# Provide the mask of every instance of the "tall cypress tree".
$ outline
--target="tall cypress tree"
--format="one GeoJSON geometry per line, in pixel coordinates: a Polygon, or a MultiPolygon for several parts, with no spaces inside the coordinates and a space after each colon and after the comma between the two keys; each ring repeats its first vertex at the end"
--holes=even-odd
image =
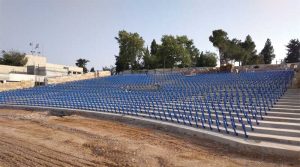
{"type": "Polygon", "coordinates": [[[261,52],[260,54],[263,58],[265,64],[271,64],[272,60],[275,58],[274,49],[271,43],[271,41],[272,40],[268,39],[267,40],[264,47],[261,52]]]}
{"type": "Polygon", "coordinates": [[[151,55],[156,55],[158,48],[158,46],[154,38],[153,41],[152,40],[150,48],[151,50],[150,51],[151,55]]]}

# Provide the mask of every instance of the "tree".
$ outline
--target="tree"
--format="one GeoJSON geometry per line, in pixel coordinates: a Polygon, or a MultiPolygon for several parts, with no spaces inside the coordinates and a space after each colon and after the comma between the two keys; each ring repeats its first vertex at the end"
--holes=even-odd
{"type": "Polygon", "coordinates": [[[150,50],[151,48],[150,52],[153,57],[154,54],[155,56],[158,50],[158,46],[154,38],[153,41],[151,43],[150,50]]]}
{"type": "Polygon", "coordinates": [[[271,41],[272,40],[268,39],[267,40],[265,43],[264,47],[260,53],[260,55],[263,59],[264,64],[271,64],[272,61],[275,57],[273,46],[272,47],[271,41]]]}
{"type": "Polygon", "coordinates": [[[224,54],[227,59],[236,61],[240,63],[242,63],[242,65],[251,65],[261,63],[261,58],[257,54],[256,46],[250,35],[247,35],[244,41],[239,40],[234,38],[235,39],[229,40],[228,38],[226,49],[224,50],[224,54]]]}
{"type": "Polygon", "coordinates": [[[95,72],[95,70],[93,66],[90,70],[90,72],[95,72]]]}
{"type": "Polygon", "coordinates": [[[83,72],[86,73],[89,71],[87,70],[86,66],[89,61],[90,60],[83,59],[81,58],[77,60],[75,64],[76,64],[76,66],[83,68],[83,72]]]}
{"type": "Polygon", "coordinates": [[[119,31],[118,37],[115,37],[119,45],[119,54],[116,58],[116,68],[117,72],[124,71],[122,70],[127,70],[131,67],[132,70],[136,70],[141,68],[142,67],[141,62],[141,58],[143,57],[144,49],[144,41],[142,37],[137,33],[129,33],[123,30],[124,31],[119,31]]]}
{"type": "Polygon", "coordinates": [[[291,39],[286,47],[287,47],[287,52],[288,50],[287,57],[285,59],[286,64],[287,63],[291,63],[300,62],[300,43],[298,39],[291,39]]]}
{"type": "Polygon", "coordinates": [[[242,42],[241,40],[233,38],[232,40],[229,39],[226,32],[222,30],[215,30],[211,36],[210,35],[209,39],[213,44],[213,46],[217,47],[219,51],[220,59],[220,63],[221,65],[228,64],[229,61],[232,60],[242,63],[242,65],[246,65],[255,64],[260,61],[260,59],[256,52],[257,52],[255,48],[256,46],[250,35],[247,35],[245,41],[242,42]]]}
{"type": "Polygon", "coordinates": [[[209,42],[210,40],[213,44],[213,46],[217,47],[219,51],[220,61],[220,63],[221,65],[229,63],[228,62],[228,58],[226,56],[225,50],[226,50],[228,46],[228,42],[229,40],[227,36],[227,32],[226,32],[221,29],[217,30],[215,30],[213,31],[211,36],[209,38],[209,42]]]}
{"type": "Polygon", "coordinates": [[[177,36],[176,39],[178,42],[178,43],[183,50],[182,55],[180,58],[182,68],[183,67],[188,67],[197,65],[196,64],[196,60],[198,56],[199,58],[200,53],[199,51],[194,44],[193,40],[188,38],[188,37],[184,35],[182,36],[177,36]]]}
{"type": "Polygon", "coordinates": [[[151,55],[149,51],[148,46],[145,50],[143,60],[143,65],[144,69],[152,69],[156,68],[156,57],[155,55],[151,55]]]}
{"type": "Polygon", "coordinates": [[[126,59],[126,57],[122,56],[122,57],[115,55],[116,61],[115,66],[116,64],[116,73],[118,73],[125,70],[129,69],[129,64],[126,59]]]}
{"type": "Polygon", "coordinates": [[[186,67],[195,66],[196,58],[199,57],[199,50],[195,47],[192,39],[188,39],[188,37],[184,35],[185,36],[177,36],[175,37],[171,35],[164,35],[161,40],[162,44],[158,46],[158,51],[156,56],[158,64],[159,67],[172,68],[175,66],[182,67],[186,67]]]}
{"type": "Polygon", "coordinates": [[[244,42],[243,41],[240,45],[243,50],[242,49],[241,57],[242,65],[248,65],[257,64],[258,60],[257,52],[255,43],[250,35],[247,35],[244,42]]]}
{"type": "Polygon", "coordinates": [[[240,40],[233,38],[235,39],[229,40],[229,38],[226,42],[226,46],[223,52],[225,58],[227,63],[225,64],[228,64],[228,61],[231,60],[241,62],[243,62],[243,60],[245,56],[246,52],[245,51],[242,47],[243,42],[240,40]]]}
{"type": "Polygon", "coordinates": [[[25,57],[25,53],[21,53],[17,51],[10,51],[8,52],[2,51],[2,57],[0,57],[0,64],[4,65],[17,66],[22,66],[26,65],[27,61],[27,58],[25,57]]]}
{"type": "Polygon", "coordinates": [[[162,42],[163,43],[159,46],[157,54],[158,67],[163,68],[173,68],[175,63],[178,61],[178,60],[180,49],[175,37],[171,35],[164,35],[161,40],[162,42]]]}
{"type": "Polygon", "coordinates": [[[196,66],[199,67],[215,67],[217,64],[217,54],[212,52],[208,52],[208,51],[204,53],[202,51],[198,59],[197,60],[196,66]]]}

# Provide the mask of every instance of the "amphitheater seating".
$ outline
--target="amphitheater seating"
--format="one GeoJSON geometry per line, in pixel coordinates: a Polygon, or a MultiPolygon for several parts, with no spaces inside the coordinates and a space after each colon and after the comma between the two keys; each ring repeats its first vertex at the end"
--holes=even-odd
{"type": "Polygon", "coordinates": [[[66,108],[107,112],[146,117],[155,119],[183,124],[197,128],[203,128],[237,135],[241,134],[247,137],[247,131],[254,131],[254,125],[259,125],[260,120],[264,119],[270,109],[284,93],[291,82],[293,75],[293,71],[285,70],[280,71],[243,72],[238,74],[229,73],[201,74],[191,76],[185,76],[181,73],[151,74],[134,74],[120,75],[103,78],[98,78],[61,84],[44,86],[20,90],[8,91],[0,93],[0,104],[9,105],[19,105],[66,108]]]}

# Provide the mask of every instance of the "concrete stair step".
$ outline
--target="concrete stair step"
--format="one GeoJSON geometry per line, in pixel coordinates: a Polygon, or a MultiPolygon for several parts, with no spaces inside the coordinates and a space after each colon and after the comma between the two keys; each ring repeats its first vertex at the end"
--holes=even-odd
{"type": "MultiPolygon", "coordinates": [[[[275,128],[269,127],[265,127],[258,125],[257,126],[254,122],[253,125],[254,131],[251,130],[250,125],[246,124],[245,127],[246,125],[247,132],[252,132],[265,134],[276,135],[286,136],[293,137],[300,137],[300,130],[286,129],[275,128]]],[[[237,130],[237,131],[242,137],[244,134],[243,130],[242,132],[242,127],[240,123],[236,122],[237,130]]],[[[219,127],[222,133],[226,133],[225,130],[225,129],[223,126],[223,122],[224,121],[220,120],[221,125],[219,127]]],[[[231,133],[229,134],[234,134],[234,132],[232,128],[230,122],[228,122],[229,124],[228,131],[231,133]]],[[[214,120],[214,122],[211,126],[213,129],[213,131],[217,131],[217,127],[214,120]]],[[[208,123],[205,123],[206,128],[205,129],[209,130],[209,126],[208,123]]],[[[202,122],[198,121],[198,124],[201,128],[201,123],[202,122]]],[[[196,124],[194,120],[192,122],[193,126],[196,124]]],[[[167,120],[171,120],[171,118],[167,116],[167,120]]],[[[183,121],[184,120],[180,119],[180,122],[183,123],[183,121]]],[[[145,114],[144,115],[145,117],[149,117],[145,114]]],[[[186,120],[185,120],[186,122],[188,121],[186,120]]],[[[188,123],[187,124],[188,126],[188,123]]]]}
{"type": "Polygon", "coordinates": [[[285,101],[283,102],[289,101],[294,103],[298,103],[299,105],[300,101],[299,99],[298,101],[299,97],[286,97],[278,99],[278,101],[276,102],[285,101]]]}
{"type": "Polygon", "coordinates": [[[298,89],[289,89],[285,92],[296,93],[300,93],[300,90],[298,89]]]}
{"type": "Polygon", "coordinates": [[[283,117],[271,116],[267,115],[269,116],[264,116],[264,120],[269,121],[286,122],[295,123],[300,123],[300,118],[283,117]]]}
{"type": "Polygon", "coordinates": [[[259,125],[257,126],[264,127],[277,128],[284,129],[299,130],[300,130],[300,124],[298,123],[283,122],[275,121],[264,120],[260,120],[259,123],[259,125]]]}
{"type": "Polygon", "coordinates": [[[278,99],[279,100],[275,103],[282,102],[287,102],[299,104],[300,102],[300,100],[296,98],[282,98],[278,99]]]}
{"type": "Polygon", "coordinates": [[[296,91],[287,91],[283,94],[300,94],[300,92],[296,91]]]}
{"type": "MultiPolygon", "coordinates": [[[[285,129],[277,130],[274,128],[259,128],[253,130],[255,131],[247,130],[248,139],[263,141],[274,142],[284,144],[288,144],[298,146],[300,146],[300,131],[298,130],[293,130],[285,129]],[[286,130],[285,132],[283,131],[286,130]]],[[[238,129],[235,131],[240,135],[238,136],[244,138],[244,133],[242,130],[238,129]]],[[[220,126],[221,133],[225,133],[226,134],[225,128],[220,126]]],[[[212,125],[213,131],[217,131],[217,129],[216,125],[212,125]]],[[[228,130],[230,134],[234,134],[234,132],[232,129],[228,129],[228,130]]],[[[210,130],[208,129],[210,128],[206,127],[207,130],[210,130]]]]}
{"type": "Polygon", "coordinates": [[[292,90],[287,90],[285,93],[300,94],[300,91],[298,89],[294,89],[292,90]]]}
{"type": "MultiPolygon", "coordinates": [[[[270,134],[279,135],[295,137],[300,137],[300,129],[287,129],[277,128],[261,126],[261,124],[257,125],[256,124],[254,121],[253,124],[254,132],[259,133],[270,134]]],[[[242,130],[242,126],[241,124],[237,122],[236,124],[237,128],[238,129],[243,133],[241,130],[242,130]]],[[[249,124],[244,125],[246,126],[247,132],[248,132],[252,131],[249,124]]],[[[220,120],[221,126],[220,124],[220,129],[223,129],[225,132],[225,128],[223,126],[223,122],[224,121],[220,120]]],[[[211,126],[215,129],[217,129],[217,128],[214,121],[214,124],[211,126]]],[[[230,127],[229,128],[229,132],[231,127],[231,126],[230,122],[228,122],[230,127]]],[[[209,128],[207,123],[204,125],[208,128],[209,128]]],[[[199,126],[201,123],[202,122],[198,122],[199,126]]],[[[259,123],[261,123],[260,120],[259,123]]]]}
{"type": "Polygon", "coordinates": [[[291,96],[289,95],[294,96],[299,96],[300,94],[300,93],[296,92],[286,92],[285,91],[284,96],[291,96]]]}
{"type": "Polygon", "coordinates": [[[294,88],[290,88],[286,90],[289,91],[295,91],[300,92],[300,89],[294,88]]]}
{"type": "Polygon", "coordinates": [[[298,104],[300,103],[300,100],[297,99],[300,97],[289,97],[291,98],[287,97],[286,98],[282,98],[278,99],[276,103],[279,102],[289,102],[287,101],[298,104]]]}
{"type": "Polygon", "coordinates": [[[249,138],[256,140],[260,140],[274,142],[278,143],[287,144],[298,146],[300,145],[300,138],[298,137],[294,137],[278,135],[268,134],[258,133],[252,132],[248,132],[249,138]]]}
{"type": "Polygon", "coordinates": [[[286,96],[284,95],[280,97],[279,96],[278,101],[283,100],[290,100],[299,101],[299,96],[286,96]]]}
{"type": "MultiPolygon", "coordinates": [[[[248,139],[255,140],[272,142],[291,145],[300,146],[300,132],[298,131],[291,131],[285,132],[281,131],[275,131],[264,129],[264,130],[269,132],[267,133],[260,129],[256,129],[253,131],[249,130],[248,132],[247,130],[248,139]]],[[[240,130],[235,131],[240,135],[238,136],[244,138],[244,132],[241,130],[240,130]]],[[[226,135],[225,129],[222,127],[220,127],[221,132],[218,133],[225,133],[226,135]]],[[[214,125],[212,126],[213,130],[217,132],[217,127],[214,125]]],[[[232,129],[228,129],[228,130],[230,134],[234,134],[234,132],[232,129]]],[[[209,130],[208,126],[206,129],[209,130]]],[[[275,129],[273,128],[272,128],[273,130],[275,129]]]]}
{"type": "MultiPolygon", "coordinates": [[[[248,126],[247,131],[248,138],[246,139],[245,139],[244,134],[244,132],[239,128],[235,131],[239,134],[237,138],[239,138],[246,140],[252,140],[260,142],[271,142],[275,144],[284,145],[288,145],[291,147],[299,147],[300,145],[300,132],[299,130],[281,129],[274,128],[260,127],[255,126],[254,132],[250,130],[248,126]]],[[[208,126],[207,125],[205,129],[209,131],[213,131],[217,133],[223,134],[226,135],[225,127],[219,126],[220,132],[217,131],[217,127],[214,123],[212,126],[213,130],[210,130],[208,126]]],[[[233,129],[228,129],[229,133],[229,136],[232,136],[234,133],[233,129]]]]}
{"type": "MultiPolygon", "coordinates": [[[[259,133],[267,134],[278,135],[285,136],[296,137],[300,137],[300,130],[287,129],[275,128],[259,126],[259,125],[254,127],[254,132],[259,133]]],[[[248,128],[247,127],[247,131],[249,131],[252,129],[248,128]]]]}
{"type": "Polygon", "coordinates": [[[300,118],[300,113],[296,113],[282,112],[271,111],[273,110],[267,112],[267,116],[272,116],[281,117],[296,118],[300,118]]]}
{"type": "Polygon", "coordinates": [[[291,108],[300,109],[300,105],[289,105],[279,104],[275,104],[274,107],[277,108],[290,108],[293,109],[291,108]]]}
{"type": "MultiPolygon", "coordinates": [[[[247,126],[247,134],[249,137],[249,139],[258,140],[268,141],[273,142],[288,144],[295,145],[299,145],[300,143],[300,131],[298,130],[282,129],[266,127],[255,126],[253,131],[252,132],[249,126],[247,126]]],[[[238,126],[236,132],[240,135],[238,136],[244,138],[244,133],[240,125],[236,125],[238,126]]],[[[218,133],[224,133],[226,134],[225,128],[221,125],[219,128],[221,132],[218,133]]],[[[213,130],[211,131],[219,132],[217,131],[217,127],[214,123],[212,126],[213,130]]],[[[234,134],[234,133],[233,129],[229,128],[228,130],[230,135],[234,134]]],[[[206,130],[209,130],[209,128],[206,124],[206,130]]],[[[224,122],[219,121],[222,123],[224,122]]]]}
{"type": "Polygon", "coordinates": [[[285,100],[281,101],[275,102],[277,103],[273,106],[280,105],[291,105],[295,106],[300,107],[300,103],[295,102],[291,101],[286,100],[288,101],[286,101],[285,100]]]}
{"type": "Polygon", "coordinates": [[[273,108],[269,111],[276,112],[281,112],[296,113],[300,113],[300,109],[296,108],[293,109],[289,108],[277,108],[275,107],[273,108]]]}

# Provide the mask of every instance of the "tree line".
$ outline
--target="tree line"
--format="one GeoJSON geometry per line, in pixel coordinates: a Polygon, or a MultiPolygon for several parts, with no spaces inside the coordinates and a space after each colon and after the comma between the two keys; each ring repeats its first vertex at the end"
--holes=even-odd
{"type": "Polygon", "coordinates": [[[120,72],[126,70],[136,70],[147,69],[183,67],[213,67],[217,65],[217,54],[210,52],[200,52],[194,44],[193,40],[184,35],[182,36],[164,35],[161,39],[161,44],[157,44],[155,39],[151,42],[150,51],[148,46],[145,48],[145,42],[143,38],[137,33],[132,33],[122,30],[124,31],[119,31],[118,37],[115,37],[119,45],[119,55],[115,56],[116,60],[116,72],[120,72]]]}
{"type": "MultiPolygon", "coordinates": [[[[194,44],[193,40],[188,38],[186,35],[179,36],[167,35],[163,35],[161,39],[161,44],[157,44],[155,39],[151,42],[150,49],[147,45],[145,48],[145,40],[137,33],[133,33],[123,30],[118,32],[118,37],[115,37],[119,45],[119,54],[115,56],[116,62],[116,72],[120,72],[126,70],[136,70],[147,69],[183,67],[213,67],[217,65],[217,54],[209,51],[201,52],[199,50],[194,44]]],[[[250,35],[246,36],[245,40],[235,39],[237,38],[230,39],[224,30],[218,29],[220,30],[214,30],[208,40],[218,49],[220,58],[220,64],[222,65],[237,62],[241,65],[266,64],[270,64],[275,57],[274,50],[270,39],[266,40],[264,47],[258,54],[255,43],[250,35]]],[[[291,39],[287,46],[288,52],[284,62],[289,63],[300,62],[300,43],[298,39],[291,39]]]]}
{"type": "Polygon", "coordinates": [[[260,53],[257,53],[256,47],[255,43],[250,35],[247,35],[244,41],[235,38],[231,39],[229,39],[227,32],[224,31],[220,29],[221,30],[216,30],[211,33],[213,34],[209,37],[209,41],[212,42],[213,46],[217,48],[219,50],[220,60],[220,64],[227,64],[231,61],[238,62],[242,65],[264,64],[271,64],[272,60],[275,58],[274,49],[271,43],[271,40],[269,39],[266,40],[264,47],[260,53]]]}

